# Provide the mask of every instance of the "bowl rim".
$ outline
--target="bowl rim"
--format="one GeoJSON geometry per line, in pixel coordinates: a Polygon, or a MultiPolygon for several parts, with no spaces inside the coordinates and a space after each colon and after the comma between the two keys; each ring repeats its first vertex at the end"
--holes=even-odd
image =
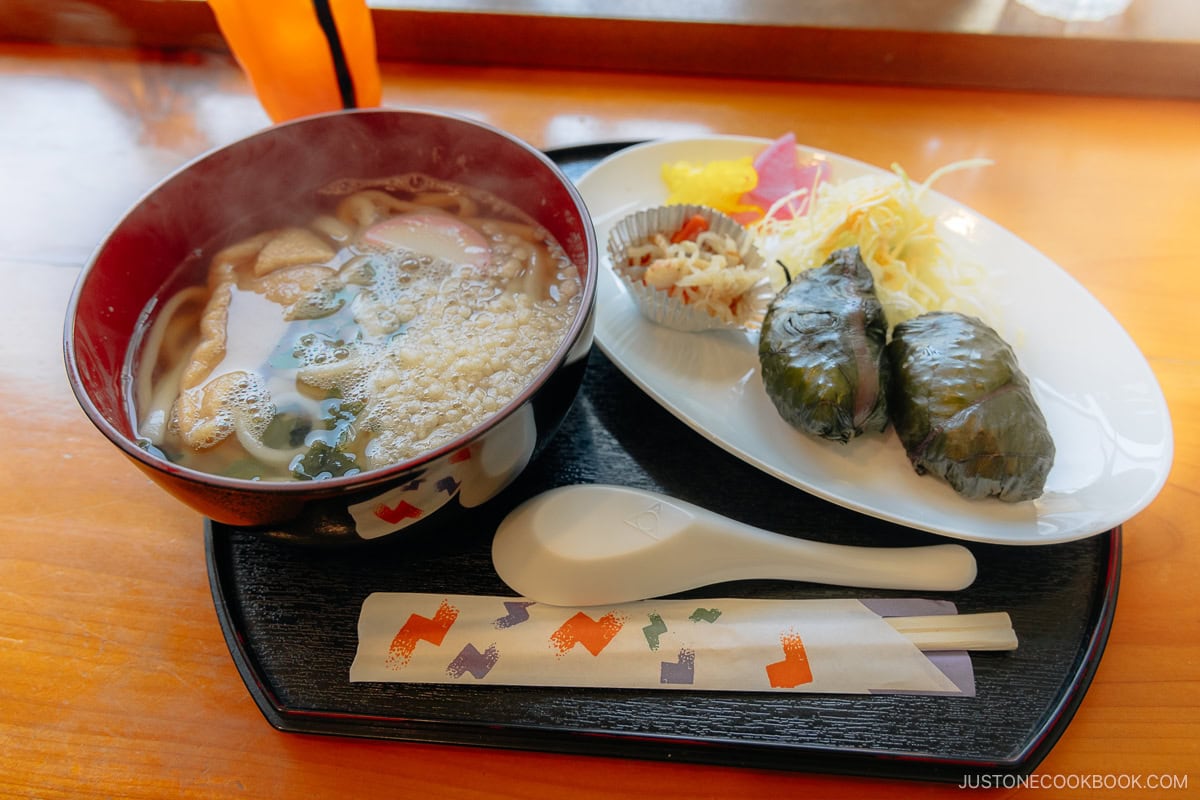
{"type": "Polygon", "coordinates": [[[454,453],[500,423],[526,404],[562,365],[592,324],[596,299],[600,258],[594,223],[578,188],[548,155],[521,138],[494,125],[456,113],[419,107],[379,107],[375,108],[341,109],[309,115],[269,126],[203,152],[187,160],[162,177],[126,208],[94,247],[75,282],[66,307],[63,334],[64,362],[71,391],[87,417],[105,437],[141,466],[171,478],[226,491],[256,494],[289,494],[323,497],[379,487],[454,453]],[[277,135],[280,130],[307,125],[326,118],[367,115],[398,115],[436,118],[473,127],[510,142],[536,159],[559,180],[579,214],[584,235],[584,252],[588,265],[583,280],[580,305],[555,352],[531,382],[507,404],[478,425],[442,445],[407,460],[345,476],[309,481],[264,481],[222,476],[179,465],[149,453],[120,431],[97,407],[80,372],[75,329],[80,299],[102,253],[132,214],[181,175],[233,148],[245,146],[256,139],[277,135]]]}

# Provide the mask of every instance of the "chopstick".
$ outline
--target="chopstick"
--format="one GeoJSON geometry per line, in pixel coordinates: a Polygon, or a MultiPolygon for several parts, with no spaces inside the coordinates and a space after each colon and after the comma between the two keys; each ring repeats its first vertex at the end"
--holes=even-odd
{"type": "Polygon", "coordinates": [[[1018,641],[1007,611],[986,613],[937,615],[884,618],[892,627],[911,641],[922,651],[966,650],[985,651],[1000,651],[1017,649],[1018,641]]]}

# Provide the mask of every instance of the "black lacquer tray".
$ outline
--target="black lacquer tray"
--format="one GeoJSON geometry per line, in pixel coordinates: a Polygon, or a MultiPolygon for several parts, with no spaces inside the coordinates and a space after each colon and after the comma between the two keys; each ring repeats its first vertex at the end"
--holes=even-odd
{"type": "MultiPolygon", "coordinates": [[[[1099,663],[1115,611],[1121,548],[1120,528],[1087,539],[1035,548],[968,543],[979,563],[979,579],[966,591],[935,596],[956,602],[960,612],[1008,611],[1021,643],[1016,652],[972,654],[977,694],[973,697],[890,695],[857,696],[481,686],[350,683],[348,672],[357,647],[357,619],[362,601],[374,591],[511,594],[491,567],[490,542],[497,524],[516,504],[550,487],[576,483],[622,483],[670,494],[760,527],[809,538],[855,544],[927,544],[946,540],[858,514],[803,493],[741,462],[678,421],[635,386],[596,349],[591,355],[583,389],[555,439],[515,482],[474,517],[470,527],[394,535],[355,550],[308,549],[264,540],[218,524],[207,525],[208,567],[216,608],[232,656],[253,698],[271,725],[284,731],[755,767],[959,782],[967,772],[1030,773],[1067,727],[1099,663]]],[[[770,581],[742,581],[691,593],[698,597],[908,597],[912,592],[867,591],[770,581]]],[[[550,153],[574,179],[622,144],[574,148],[550,153]]]]}

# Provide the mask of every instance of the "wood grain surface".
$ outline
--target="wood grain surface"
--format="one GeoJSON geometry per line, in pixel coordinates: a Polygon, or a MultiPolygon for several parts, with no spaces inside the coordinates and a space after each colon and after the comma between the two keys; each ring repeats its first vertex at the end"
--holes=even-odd
{"type": "MultiPolygon", "coordinates": [[[[274,797],[913,797],[951,796],[955,787],[749,769],[287,734],[271,729],[246,692],[217,625],[205,567],[203,521],[151,485],[85,420],[67,387],[61,354],[62,317],[73,282],[89,253],[119,215],[160,177],[199,153],[268,124],[239,71],[227,59],[207,54],[58,48],[32,45],[0,45],[0,443],[0,676],[0,797],[274,797]]],[[[388,64],[385,68],[385,104],[435,107],[483,119],[542,147],[708,132],[774,137],[793,130],[801,142],[882,166],[898,161],[915,177],[962,157],[989,156],[995,168],[947,176],[938,189],[1026,239],[1063,267],[1106,306],[1145,354],[1167,397],[1177,442],[1173,470],[1158,499],[1124,526],[1123,578],[1112,637],[1096,678],[1074,721],[1038,770],[1040,784],[1000,794],[1091,798],[1083,777],[1108,774],[1145,785],[1157,775],[1190,782],[1187,789],[1132,791],[1121,795],[1188,796],[1200,783],[1200,619],[1194,586],[1200,566],[1200,340],[1195,307],[1200,287],[1195,229],[1200,213],[1200,103],[1180,101],[463,67],[388,64]]]]}

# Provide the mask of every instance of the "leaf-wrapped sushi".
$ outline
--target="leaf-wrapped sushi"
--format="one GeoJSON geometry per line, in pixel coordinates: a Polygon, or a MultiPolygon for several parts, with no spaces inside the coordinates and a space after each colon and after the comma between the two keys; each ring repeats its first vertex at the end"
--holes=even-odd
{"type": "Polygon", "coordinates": [[[888,322],[875,292],[873,278],[855,246],[835,251],[823,265],[800,274],[774,299],[763,321],[758,351],[765,390],[781,416],[797,429],[822,438],[843,442],[868,431],[883,431],[888,425],[886,394],[888,367],[884,355],[888,322]]]}
{"type": "Polygon", "coordinates": [[[957,312],[929,312],[897,325],[887,349],[892,371],[887,395],[893,424],[916,472],[937,474],[968,499],[995,496],[1011,503],[1040,497],[1056,451],[1045,420],[1011,347],[991,328],[977,319],[957,312]]]}

